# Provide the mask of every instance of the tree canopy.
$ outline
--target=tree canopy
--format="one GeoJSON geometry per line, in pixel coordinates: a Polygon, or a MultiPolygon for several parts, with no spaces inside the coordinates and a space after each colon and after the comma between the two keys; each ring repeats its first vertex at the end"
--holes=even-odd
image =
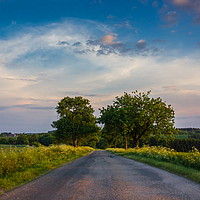
{"type": "Polygon", "coordinates": [[[59,103],[58,101],[58,106],[56,107],[59,118],[58,120],[52,123],[52,127],[57,129],[55,132],[55,136],[58,142],[65,142],[69,143],[71,142],[75,147],[79,145],[80,142],[86,138],[90,138],[91,140],[91,136],[97,134],[97,133],[99,129],[96,124],[96,119],[94,115],[93,116],[94,110],[90,104],[89,100],[84,98],[80,96],[72,98],[68,97],[63,98],[59,103]]]}
{"type": "Polygon", "coordinates": [[[108,136],[109,135],[111,139],[120,141],[121,139],[125,144],[125,148],[129,147],[128,146],[128,142],[132,141],[133,145],[138,148],[140,139],[143,139],[151,135],[158,135],[165,134],[172,135],[175,129],[174,126],[174,113],[173,109],[171,105],[167,105],[160,97],[156,98],[149,98],[150,90],[146,93],[140,93],[136,91],[130,94],[126,93],[120,97],[116,97],[111,106],[108,105],[107,108],[100,109],[100,115],[99,120],[104,126],[104,130],[108,136]]]}

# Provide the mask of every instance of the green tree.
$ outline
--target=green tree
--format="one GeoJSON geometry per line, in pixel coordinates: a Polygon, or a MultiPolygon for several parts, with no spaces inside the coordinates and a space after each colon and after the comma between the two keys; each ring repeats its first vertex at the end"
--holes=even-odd
{"type": "MultiPolygon", "coordinates": [[[[175,130],[174,125],[174,113],[173,109],[171,105],[167,105],[160,97],[156,98],[149,98],[150,91],[146,93],[139,93],[136,91],[131,94],[125,93],[120,97],[116,97],[113,103],[112,108],[117,113],[114,117],[110,116],[112,120],[113,124],[117,126],[121,132],[126,143],[125,148],[127,148],[128,141],[132,140],[135,147],[138,147],[140,139],[144,139],[152,135],[159,135],[166,134],[169,136],[173,135],[175,130]]],[[[107,107],[100,110],[101,112],[100,121],[106,125],[110,123],[110,119],[105,119],[105,114],[109,113],[110,106],[107,107]]]]}
{"type": "Polygon", "coordinates": [[[99,119],[99,123],[101,123],[104,125],[102,131],[102,138],[106,141],[107,145],[107,147],[115,147],[124,140],[125,140],[126,136],[123,132],[121,128],[122,128],[118,122],[120,117],[119,114],[118,110],[116,107],[112,106],[107,106],[106,110],[105,108],[100,109],[101,113],[101,117],[99,119]]]}
{"type": "Polygon", "coordinates": [[[52,127],[57,129],[54,134],[58,142],[65,142],[69,143],[71,142],[75,147],[79,146],[80,142],[85,138],[89,137],[98,131],[99,129],[96,124],[96,119],[94,115],[93,116],[94,110],[93,108],[92,108],[88,99],[85,99],[80,96],[74,98],[66,97],[61,100],[56,108],[59,116],[59,120],[55,121],[52,123],[52,127]]]}
{"type": "Polygon", "coordinates": [[[17,137],[17,144],[20,145],[28,145],[29,143],[28,136],[24,134],[19,134],[17,137]]]}
{"type": "Polygon", "coordinates": [[[40,137],[38,139],[39,143],[43,145],[48,146],[51,144],[53,144],[54,140],[53,134],[51,133],[44,133],[38,136],[40,137]]]}
{"type": "Polygon", "coordinates": [[[27,136],[29,141],[30,146],[31,145],[35,145],[33,144],[38,143],[39,135],[37,134],[31,134],[27,136]]]}
{"type": "Polygon", "coordinates": [[[10,138],[6,137],[0,137],[0,144],[9,144],[9,140],[8,139],[10,138]]]}

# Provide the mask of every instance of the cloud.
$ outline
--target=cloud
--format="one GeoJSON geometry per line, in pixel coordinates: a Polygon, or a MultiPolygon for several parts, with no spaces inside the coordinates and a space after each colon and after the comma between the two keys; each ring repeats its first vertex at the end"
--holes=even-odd
{"type": "Polygon", "coordinates": [[[82,45],[82,43],[80,42],[76,42],[71,46],[76,47],[81,47],[82,45]]]}
{"type": "Polygon", "coordinates": [[[106,45],[113,45],[117,43],[119,43],[114,41],[118,38],[114,36],[116,36],[116,34],[112,35],[114,34],[109,34],[111,35],[106,35],[101,38],[101,41],[106,45]]]}
{"type": "Polygon", "coordinates": [[[59,45],[67,46],[70,45],[68,42],[64,41],[59,41],[58,44],[59,45]]]}
{"type": "Polygon", "coordinates": [[[38,106],[31,104],[23,104],[21,105],[14,105],[4,106],[0,107],[0,111],[4,110],[13,109],[20,109],[22,112],[22,109],[28,110],[26,109],[37,110],[51,110],[56,108],[54,107],[42,106],[38,106]]]}
{"type": "Polygon", "coordinates": [[[186,6],[190,5],[191,1],[192,0],[172,0],[170,1],[176,5],[181,6],[186,6]]]}
{"type": "Polygon", "coordinates": [[[78,92],[74,92],[68,91],[66,93],[67,95],[78,96],[91,97],[96,97],[100,95],[96,94],[90,94],[78,92]]]}
{"type": "Polygon", "coordinates": [[[141,40],[137,41],[136,45],[138,49],[142,49],[146,48],[147,44],[145,40],[141,40]]]}
{"type": "Polygon", "coordinates": [[[169,91],[177,91],[178,90],[177,86],[173,85],[169,85],[167,86],[163,86],[163,89],[169,91]]]}
{"type": "Polygon", "coordinates": [[[177,30],[172,30],[169,32],[173,34],[177,33],[177,30]]]}
{"type": "Polygon", "coordinates": [[[191,9],[198,10],[198,8],[200,5],[199,0],[170,0],[169,2],[174,5],[178,7],[178,8],[185,9],[191,9]]]}
{"type": "Polygon", "coordinates": [[[156,8],[158,9],[158,13],[163,21],[166,23],[165,27],[171,27],[178,23],[181,18],[187,14],[188,14],[193,17],[193,20],[192,20],[194,24],[199,25],[200,23],[200,19],[199,21],[200,15],[200,1],[198,0],[163,0],[159,1],[155,0],[156,1],[144,0],[137,0],[144,4],[148,6],[151,2],[152,7],[156,8]]]}
{"type": "MultiPolygon", "coordinates": [[[[162,52],[155,48],[150,46],[144,38],[133,43],[124,43],[120,40],[122,35],[111,34],[113,31],[101,24],[86,21],[78,22],[74,20],[60,23],[50,24],[41,27],[27,28],[19,32],[13,33],[13,37],[8,37],[6,41],[0,39],[0,67],[1,75],[0,82],[1,86],[0,96],[1,94],[0,104],[1,116],[6,115],[12,124],[18,123],[19,128],[25,123],[30,125],[25,125],[27,130],[31,129],[31,120],[40,124],[49,123],[56,119],[55,107],[58,101],[65,96],[70,95],[80,95],[90,99],[96,110],[100,107],[106,105],[113,101],[114,97],[121,94],[125,91],[130,92],[136,90],[145,91],[152,90],[154,96],[160,96],[171,104],[175,105],[175,110],[178,116],[183,116],[188,115],[190,109],[195,112],[195,115],[200,115],[200,111],[194,109],[193,105],[197,106],[200,99],[200,94],[194,93],[200,90],[199,85],[199,51],[195,54],[191,52],[191,55],[185,56],[174,51],[162,52]],[[194,103],[190,105],[186,105],[180,98],[184,99],[187,95],[190,96],[189,101],[194,103]]],[[[152,41],[155,43],[163,42],[159,38],[152,41]]],[[[6,121],[1,117],[2,123],[6,121]]]]}
{"type": "Polygon", "coordinates": [[[200,14],[200,1],[198,0],[165,0],[165,3],[169,4],[167,3],[169,3],[177,8],[181,10],[183,10],[191,12],[198,14],[200,14]]]}
{"type": "Polygon", "coordinates": [[[162,16],[162,19],[167,23],[166,26],[171,27],[177,23],[178,23],[178,15],[176,11],[169,11],[168,13],[162,16]]]}
{"type": "Polygon", "coordinates": [[[86,41],[86,45],[90,45],[89,46],[91,45],[94,46],[101,45],[101,41],[97,39],[93,40],[88,40],[86,41]]]}
{"type": "Polygon", "coordinates": [[[36,79],[26,78],[18,78],[14,77],[16,78],[10,77],[0,77],[0,79],[12,81],[19,81],[32,82],[37,82],[37,80],[36,79]]]}
{"type": "Polygon", "coordinates": [[[180,10],[185,11],[191,14],[191,15],[195,15],[194,19],[193,20],[194,23],[196,24],[200,24],[200,19],[199,21],[200,15],[200,1],[198,0],[170,0],[169,3],[174,6],[180,10]]]}
{"type": "Polygon", "coordinates": [[[157,43],[162,43],[166,41],[158,38],[153,40],[152,41],[152,42],[157,43]]]}
{"type": "Polygon", "coordinates": [[[109,15],[108,14],[107,19],[113,19],[117,17],[113,15],[109,15]]]}
{"type": "Polygon", "coordinates": [[[128,20],[126,20],[120,23],[116,24],[115,25],[116,28],[120,28],[133,29],[133,27],[130,21],[128,20]]]}

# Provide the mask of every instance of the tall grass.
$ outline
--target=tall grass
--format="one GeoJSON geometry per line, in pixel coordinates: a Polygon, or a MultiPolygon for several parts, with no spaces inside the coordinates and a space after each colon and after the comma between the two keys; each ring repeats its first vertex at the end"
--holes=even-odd
{"type": "Polygon", "coordinates": [[[149,164],[158,168],[160,168],[173,173],[180,175],[197,182],[200,183],[200,153],[197,149],[193,148],[193,150],[187,153],[180,152],[176,152],[175,150],[164,147],[155,147],[143,146],[145,147],[134,149],[130,149],[126,150],[118,148],[113,148],[107,149],[107,150],[119,155],[123,156],[127,158],[135,160],[149,164]]]}
{"type": "Polygon", "coordinates": [[[20,149],[14,148],[10,148],[8,151],[8,148],[1,148],[0,151],[0,193],[11,188],[17,184],[22,184],[20,183],[34,178],[39,175],[64,163],[84,155],[94,150],[93,148],[87,147],[81,147],[75,148],[70,146],[64,145],[53,145],[49,147],[25,147],[20,149]]]}
{"type": "Polygon", "coordinates": [[[133,154],[148,158],[152,158],[161,161],[165,161],[176,164],[195,169],[200,170],[200,152],[195,148],[193,148],[193,150],[187,153],[185,152],[177,152],[173,149],[168,148],[164,147],[156,146],[151,147],[147,146],[145,146],[141,148],[129,149],[125,151],[124,149],[107,149],[113,152],[117,152],[122,154],[125,153],[126,155],[131,154],[133,154]]]}

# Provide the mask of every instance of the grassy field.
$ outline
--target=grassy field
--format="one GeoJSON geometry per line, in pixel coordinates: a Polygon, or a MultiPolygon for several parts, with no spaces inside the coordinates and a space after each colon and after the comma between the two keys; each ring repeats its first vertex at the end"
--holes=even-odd
{"type": "Polygon", "coordinates": [[[17,152],[21,150],[25,147],[28,147],[25,145],[1,145],[0,143],[0,148],[2,152],[3,149],[4,152],[8,152],[8,153],[12,151],[13,151],[17,152]]]}
{"type": "Polygon", "coordinates": [[[1,146],[0,149],[0,193],[7,191],[34,179],[41,175],[46,173],[53,169],[62,165],[63,164],[71,161],[85,155],[94,150],[93,148],[87,147],[81,147],[75,148],[70,146],[64,145],[53,145],[49,147],[15,147],[1,146]]]}
{"type": "Polygon", "coordinates": [[[179,152],[177,152],[172,149],[167,148],[163,147],[150,147],[146,146],[146,147],[135,149],[130,149],[126,150],[118,148],[114,149],[115,148],[106,149],[111,152],[125,157],[131,159],[146,163],[151,165],[165,170],[185,177],[192,180],[197,182],[200,183],[200,152],[194,148],[191,152],[187,153],[179,152]]]}

